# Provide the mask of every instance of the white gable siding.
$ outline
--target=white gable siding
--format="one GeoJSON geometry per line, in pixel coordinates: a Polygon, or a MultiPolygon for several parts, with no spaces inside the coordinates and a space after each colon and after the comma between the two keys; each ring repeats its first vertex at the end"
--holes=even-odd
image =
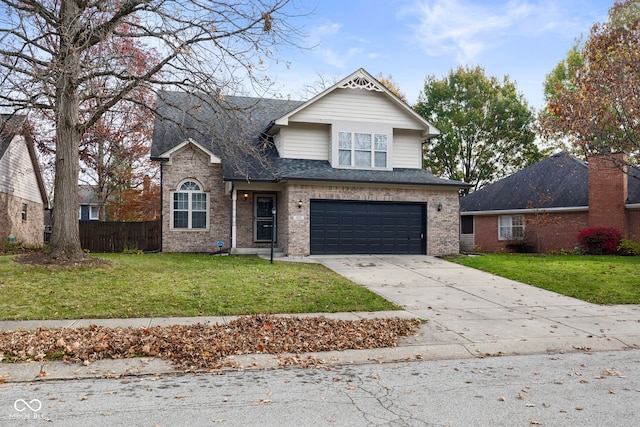
{"type": "Polygon", "coordinates": [[[337,89],[303,109],[289,118],[289,122],[330,123],[337,121],[371,122],[388,124],[395,128],[423,130],[425,126],[420,123],[406,111],[392,101],[384,93],[359,89],[337,89]]]}
{"type": "Polygon", "coordinates": [[[10,194],[31,201],[39,203],[43,203],[35,173],[24,138],[20,137],[15,137],[0,160],[0,192],[10,194]]]}
{"type": "Polygon", "coordinates": [[[422,151],[421,134],[419,131],[401,130],[395,129],[393,135],[393,141],[394,145],[393,152],[393,168],[405,168],[422,169],[422,151]]]}
{"type": "Polygon", "coordinates": [[[329,160],[331,141],[331,125],[307,123],[290,123],[290,125],[282,128],[276,144],[281,157],[286,158],[313,160],[329,160]]]}

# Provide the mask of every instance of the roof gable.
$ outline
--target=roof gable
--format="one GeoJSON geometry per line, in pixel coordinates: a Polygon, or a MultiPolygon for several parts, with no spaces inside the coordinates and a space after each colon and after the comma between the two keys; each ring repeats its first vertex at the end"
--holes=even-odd
{"type": "Polygon", "coordinates": [[[21,142],[25,144],[28,154],[34,176],[37,184],[39,195],[45,209],[49,207],[49,202],[37,155],[34,146],[33,141],[25,130],[27,123],[27,115],[14,115],[0,114],[0,159],[1,161],[11,144],[15,144],[21,142]]]}
{"type": "Polygon", "coordinates": [[[274,122],[275,125],[282,126],[288,125],[290,120],[316,104],[321,103],[324,99],[341,90],[349,89],[354,90],[359,90],[378,93],[382,95],[385,100],[408,116],[413,121],[420,126],[423,131],[423,136],[428,137],[437,136],[440,132],[435,126],[426,120],[391,91],[379,82],[365,70],[361,68],[324,91],[278,118],[274,122]]]}
{"type": "Polygon", "coordinates": [[[221,163],[221,159],[210,150],[201,144],[191,138],[189,138],[177,145],[171,148],[165,152],[158,155],[158,158],[164,159],[168,159],[168,164],[171,164],[171,160],[173,155],[181,151],[190,146],[194,146],[198,149],[205,153],[209,158],[210,164],[217,164],[221,163]]]}
{"type": "Polygon", "coordinates": [[[565,208],[588,207],[588,168],[586,163],[565,152],[561,152],[463,197],[460,202],[461,212],[468,212],[546,208],[565,208]]]}

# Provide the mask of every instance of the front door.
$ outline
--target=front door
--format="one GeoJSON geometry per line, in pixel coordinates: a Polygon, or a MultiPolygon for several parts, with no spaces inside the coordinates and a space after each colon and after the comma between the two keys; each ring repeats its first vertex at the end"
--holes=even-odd
{"type": "Polygon", "coordinates": [[[270,242],[272,237],[273,222],[272,219],[272,209],[275,205],[275,195],[256,194],[254,201],[254,240],[257,242],[270,242]]]}

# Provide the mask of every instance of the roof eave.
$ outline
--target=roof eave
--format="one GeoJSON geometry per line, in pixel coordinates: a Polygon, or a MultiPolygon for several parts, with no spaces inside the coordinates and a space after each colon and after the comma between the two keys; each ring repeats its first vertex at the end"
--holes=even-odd
{"type": "Polygon", "coordinates": [[[574,207],[563,207],[543,208],[503,209],[468,211],[461,211],[459,215],[464,216],[479,215],[477,216],[498,215],[528,214],[537,213],[560,213],[583,212],[588,212],[588,206],[576,206],[574,207]]]}

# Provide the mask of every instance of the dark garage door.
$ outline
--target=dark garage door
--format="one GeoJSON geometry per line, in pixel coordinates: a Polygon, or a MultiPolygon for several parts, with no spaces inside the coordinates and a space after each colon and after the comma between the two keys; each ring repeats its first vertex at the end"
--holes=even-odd
{"type": "Polygon", "coordinates": [[[327,254],[425,254],[425,205],[416,203],[363,202],[357,201],[312,200],[310,215],[310,251],[312,255],[327,254]]]}

